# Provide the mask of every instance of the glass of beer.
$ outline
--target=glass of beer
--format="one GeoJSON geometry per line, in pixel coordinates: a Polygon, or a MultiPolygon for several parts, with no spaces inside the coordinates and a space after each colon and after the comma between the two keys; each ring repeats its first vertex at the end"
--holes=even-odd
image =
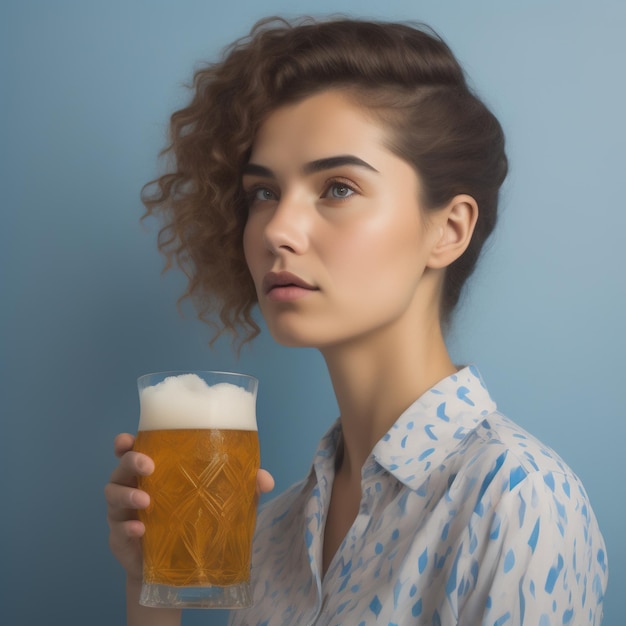
{"type": "Polygon", "coordinates": [[[260,461],[256,416],[256,397],[258,382],[255,378],[242,374],[197,371],[147,374],[138,379],[140,402],[140,421],[134,449],[154,459],[155,471],[151,476],[139,478],[138,486],[151,496],[150,506],[138,514],[146,529],[142,542],[144,566],[143,581],[140,603],[151,607],[202,608],[238,608],[250,606],[252,601],[249,583],[252,540],[256,514],[255,496],[256,476],[260,461]]]}

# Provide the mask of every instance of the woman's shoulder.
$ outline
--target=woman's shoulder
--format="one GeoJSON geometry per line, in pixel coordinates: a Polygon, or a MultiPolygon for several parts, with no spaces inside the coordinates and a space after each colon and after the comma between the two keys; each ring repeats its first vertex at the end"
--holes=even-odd
{"type": "Polygon", "coordinates": [[[455,478],[450,487],[450,498],[456,504],[469,506],[465,518],[469,541],[469,551],[485,546],[491,568],[499,576],[479,578],[478,586],[483,585],[493,602],[502,607],[510,600],[510,586],[519,586],[519,593],[534,598],[535,602],[526,608],[526,616],[534,623],[541,623],[540,610],[555,602],[564,607],[564,616],[584,616],[592,609],[599,614],[608,574],[608,568],[605,544],[587,494],[579,477],[555,451],[498,411],[483,418],[461,444],[455,470],[455,478]]]}
{"type": "Polygon", "coordinates": [[[467,466],[479,471],[492,466],[510,470],[510,480],[513,487],[527,475],[536,474],[544,475],[550,483],[550,476],[556,474],[563,476],[576,483],[580,483],[580,479],[571,468],[554,449],[547,445],[502,413],[496,411],[483,417],[467,435],[455,452],[467,466]]]}
{"type": "Polygon", "coordinates": [[[501,413],[495,412],[484,417],[461,443],[454,460],[454,479],[449,492],[457,499],[470,500],[473,504],[473,515],[491,523],[506,519],[513,525],[528,527],[530,533],[527,539],[532,543],[533,529],[541,518],[544,527],[553,526],[556,535],[564,539],[580,535],[581,543],[593,543],[600,552],[599,558],[604,559],[604,544],[586,491],[580,478],[555,451],[501,413]]]}

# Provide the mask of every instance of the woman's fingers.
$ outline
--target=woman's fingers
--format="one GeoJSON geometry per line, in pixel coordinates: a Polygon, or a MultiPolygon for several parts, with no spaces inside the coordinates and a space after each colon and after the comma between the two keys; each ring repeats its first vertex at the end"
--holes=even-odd
{"type": "Polygon", "coordinates": [[[148,494],[138,489],[110,482],[104,487],[105,497],[108,507],[108,517],[110,523],[121,522],[131,519],[136,519],[136,511],[140,509],[144,509],[148,507],[150,503],[150,498],[148,494]]]}
{"type": "Polygon", "coordinates": [[[143,523],[137,520],[127,520],[129,521],[111,524],[111,531],[109,537],[109,545],[112,552],[126,571],[129,577],[140,581],[142,577],[142,561],[141,538],[146,530],[143,523]]]}
{"type": "Polygon", "coordinates": [[[112,473],[109,482],[121,485],[136,487],[138,476],[149,476],[154,470],[154,463],[151,458],[141,453],[135,452],[131,450],[123,454],[119,463],[112,473]]]}
{"type": "Polygon", "coordinates": [[[140,580],[142,571],[141,543],[140,538],[145,534],[145,525],[137,519],[137,511],[149,507],[150,499],[148,494],[137,488],[137,477],[149,475],[154,471],[154,463],[150,457],[132,450],[135,440],[133,435],[123,433],[116,437],[114,443],[115,454],[119,459],[119,463],[112,473],[109,482],[104,489],[107,506],[107,517],[110,529],[109,546],[130,577],[140,580]]]}
{"type": "MultiPolygon", "coordinates": [[[[148,508],[150,501],[150,496],[142,490],[137,489],[137,477],[151,474],[154,470],[154,462],[147,456],[132,450],[134,436],[127,434],[121,434],[116,437],[114,445],[115,453],[121,459],[112,473],[109,482],[104,488],[105,496],[108,507],[108,519],[112,527],[117,523],[136,520],[136,510],[148,508]]],[[[136,529],[131,536],[137,536],[136,529]]],[[[132,529],[136,526],[131,524],[132,529]]]]}
{"type": "Polygon", "coordinates": [[[145,527],[143,523],[135,518],[122,522],[114,524],[114,532],[111,532],[110,537],[110,541],[111,547],[116,546],[123,550],[125,546],[131,545],[134,546],[138,540],[145,534],[145,527]]]}
{"type": "Polygon", "coordinates": [[[116,436],[114,440],[114,449],[116,457],[121,458],[124,454],[132,449],[134,444],[135,438],[132,434],[126,433],[121,433],[116,436]]]}

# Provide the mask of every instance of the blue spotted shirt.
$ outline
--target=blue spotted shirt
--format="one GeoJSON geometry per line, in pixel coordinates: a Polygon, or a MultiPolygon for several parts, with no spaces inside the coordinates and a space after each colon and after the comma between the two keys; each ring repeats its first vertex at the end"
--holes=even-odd
{"type": "Polygon", "coordinates": [[[475,366],[469,366],[439,383],[409,407],[375,446],[362,469],[362,497],[359,513],[323,577],[321,573],[323,533],[331,492],[340,427],[337,422],[321,440],[309,476],[264,506],[259,513],[253,548],[252,576],[254,607],[232,612],[231,626],[344,625],[354,626],[383,625],[543,626],[601,624],[603,595],[607,584],[607,563],[604,543],[582,483],[558,455],[497,411],[475,366]]]}

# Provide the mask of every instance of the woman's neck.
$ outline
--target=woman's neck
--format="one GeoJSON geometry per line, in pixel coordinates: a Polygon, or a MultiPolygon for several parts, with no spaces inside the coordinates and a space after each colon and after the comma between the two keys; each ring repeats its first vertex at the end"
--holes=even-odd
{"type": "Polygon", "coordinates": [[[438,319],[434,319],[417,330],[413,323],[407,329],[397,326],[345,344],[322,349],[331,378],[339,407],[343,438],[343,454],[340,469],[349,480],[360,481],[361,468],[374,446],[403,412],[420,396],[440,380],[456,372],[447,350],[438,319]]]}

